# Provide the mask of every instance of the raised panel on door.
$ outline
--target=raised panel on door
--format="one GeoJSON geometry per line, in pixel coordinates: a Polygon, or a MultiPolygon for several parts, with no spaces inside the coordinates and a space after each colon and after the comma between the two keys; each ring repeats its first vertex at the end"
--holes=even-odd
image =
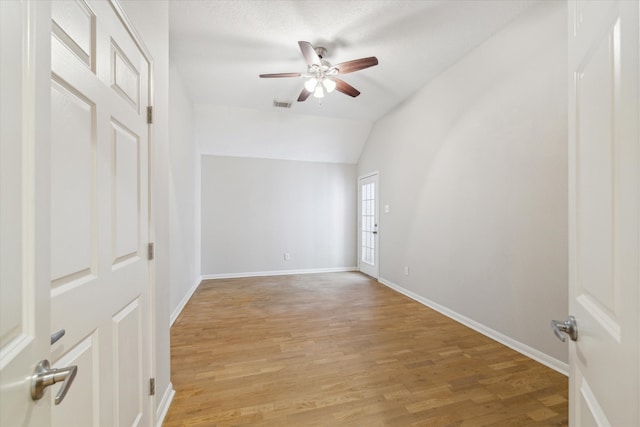
{"type": "MultiPolygon", "coordinates": [[[[98,58],[97,69],[98,76],[113,92],[118,112],[125,115],[131,112],[140,117],[145,115],[148,102],[148,71],[149,63],[137,42],[120,22],[104,22],[98,34],[98,48],[104,52],[108,52],[108,55],[102,55],[98,58]]],[[[112,14],[114,9],[108,10],[103,4],[92,3],[101,12],[112,14]]]]}
{"type": "Polygon", "coordinates": [[[69,83],[61,80],[54,76],[52,80],[51,103],[52,122],[51,135],[51,284],[55,294],[62,291],[58,288],[80,285],[95,277],[97,273],[97,248],[95,242],[97,236],[96,203],[96,172],[95,139],[96,129],[95,104],[69,83]]]}
{"type": "Polygon", "coordinates": [[[111,72],[111,88],[136,111],[140,111],[140,104],[141,78],[140,73],[123,49],[117,44],[115,40],[111,39],[111,64],[110,68],[111,72]]]}
{"type": "Polygon", "coordinates": [[[143,364],[141,327],[142,323],[141,312],[138,299],[129,304],[113,317],[112,323],[113,333],[113,343],[112,341],[114,369],[116,376],[113,399],[116,403],[115,412],[118,425],[127,426],[139,425],[143,415],[142,363],[143,364]]]}
{"type": "Polygon", "coordinates": [[[52,26],[52,33],[57,40],[67,48],[70,54],[76,56],[74,57],[93,71],[95,68],[95,15],[86,2],[79,0],[67,0],[59,1],[52,2],[51,10],[52,26]]]}
{"type": "Polygon", "coordinates": [[[578,272],[576,295],[579,303],[588,308],[613,339],[620,342],[620,326],[617,320],[620,294],[614,272],[614,262],[615,238],[614,234],[616,205],[615,198],[615,115],[614,104],[617,97],[616,89],[619,71],[616,62],[616,53],[619,49],[620,21],[616,19],[576,71],[576,118],[577,124],[576,151],[578,168],[576,172],[577,222],[579,239],[577,253],[578,272]]]}
{"type": "Polygon", "coordinates": [[[140,214],[140,139],[135,133],[116,121],[112,119],[112,177],[112,224],[112,254],[114,268],[129,260],[140,257],[140,225],[141,221],[140,214]]]}
{"type": "Polygon", "coordinates": [[[57,368],[62,368],[67,366],[76,365],[81,375],[77,375],[63,402],[64,406],[56,407],[53,401],[55,393],[50,393],[51,405],[53,409],[52,414],[52,422],[53,426],[80,427],[100,427],[99,411],[100,407],[100,400],[105,398],[100,393],[98,385],[99,371],[98,332],[94,331],[93,333],[80,341],[72,348],[64,354],[57,356],[55,350],[52,356],[52,367],[57,368]]]}

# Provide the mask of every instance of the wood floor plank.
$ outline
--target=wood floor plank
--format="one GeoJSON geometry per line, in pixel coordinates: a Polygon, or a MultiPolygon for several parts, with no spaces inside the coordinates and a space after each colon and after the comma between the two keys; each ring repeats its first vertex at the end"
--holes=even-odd
{"type": "Polygon", "coordinates": [[[164,423],[166,427],[186,426],[461,426],[567,426],[568,382],[566,377],[358,273],[337,273],[212,280],[203,281],[171,329],[172,382],[177,393],[164,423]]]}

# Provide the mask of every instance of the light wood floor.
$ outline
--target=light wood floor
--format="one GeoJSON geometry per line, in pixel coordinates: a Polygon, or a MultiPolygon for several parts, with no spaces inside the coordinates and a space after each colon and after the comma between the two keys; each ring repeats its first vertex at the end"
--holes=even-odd
{"type": "Polygon", "coordinates": [[[524,425],[555,426],[567,425],[568,378],[358,273],[332,273],[307,275],[204,281],[171,329],[172,383],[177,393],[165,421],[165,426],[440,426],[520,426],[524,425]]]}

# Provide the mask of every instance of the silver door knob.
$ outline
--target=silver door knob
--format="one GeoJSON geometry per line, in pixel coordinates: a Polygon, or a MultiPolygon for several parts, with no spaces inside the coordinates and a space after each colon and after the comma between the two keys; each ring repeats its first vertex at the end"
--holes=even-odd
{"type": "Polygon", "coordinates": [[[59,382],[63,382],[62,386],[55,397],[55,405],[60,404],[66,395],[77,373],[77,367],[75,365],[63,368],[51,368],[48,360],[45,359],[39,362],[31,379],[31,396],[33,400],[38,400],[42,398],[47,387],[59,382]]]}
{"type": "Polygon", "coordinates": [[[552,320],[551,325],[553,332],[563,343],[566,339],[563,333],[567,334],[572,341],[577,341],[578,337],[578,330],[576,321],[574,316],[569,316],[567,320],[563,322],[562,321],[552,320]]]}

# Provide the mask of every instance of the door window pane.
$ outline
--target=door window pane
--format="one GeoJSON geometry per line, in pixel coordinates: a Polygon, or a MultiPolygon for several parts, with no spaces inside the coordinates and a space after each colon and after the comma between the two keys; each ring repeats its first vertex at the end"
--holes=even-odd
{"type": "Polygon", "coordinates": [[[375,246],[375,240],[373,232],[375,228],[375,182],[361,185],[361,211],[361,225],[362,229],[361,248],[361,255],[362,261],[373,266],[375,262],[374,250],[375,246]]]}

